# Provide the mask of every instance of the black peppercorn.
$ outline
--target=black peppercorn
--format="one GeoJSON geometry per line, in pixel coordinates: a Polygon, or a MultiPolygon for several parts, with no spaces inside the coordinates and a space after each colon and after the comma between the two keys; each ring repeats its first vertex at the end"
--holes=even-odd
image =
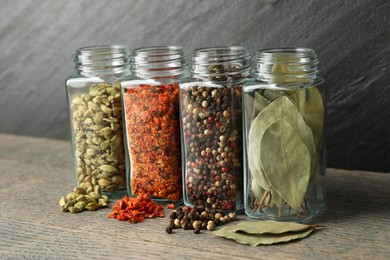
{"type": "Polygon", "coordinates": [[[173,233],[172,232],[172,228],[173,227],[170,226],[166,227],[165,232],[169,234],[173,233]]]}
{"type": "Polygon", "coordinates": [[[169,218],[172,219],[176,219],[177,215],[178,214],[174,211],[171,213],[169,218]]]}

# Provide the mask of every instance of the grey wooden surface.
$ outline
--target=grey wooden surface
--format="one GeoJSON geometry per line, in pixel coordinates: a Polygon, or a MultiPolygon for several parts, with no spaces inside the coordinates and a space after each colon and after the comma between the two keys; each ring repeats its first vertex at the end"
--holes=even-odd
{"type": "Polygon", "coordinates": [[[162,1],[158,0],[137,0],[97,1],[81,0],[77,1],[59,0],[54,1],[40,0],[0,0],[0,132],[43,137],[67,139],[69,127],[64,86],[64,81],[73,71],[72,55],[76,48],[83,46],[117,43],[127,45],[130,49],[145,46],[177,44],[185,46],[188,51],[201,47],[221,45],[242,45],[248,48],[252,54],[258,49],[288,46],[310,47],[317,51],[320,61],[321,74],[325,78],[328,89],[328,133],[329,163],[330,167],[390,172],[390,125],[388,121],[390,110],[386,109],[389,97],[390,68],[390,1],[384,0],[373,1],[369,0],[354,1],[340,0],[323,1],[319,0],[292,1],[282,0],[212,0],[208,1],[196,0],[191,1],[177,0],[162,1]]]}
{"type": "Polygon", "coordinates": [[[73,214],[60,212],[58,201],[60,197],[67,194],[73,187],[73,177],[71,172],[70,147],[68,142],[37,138],[0,134],[0,259],[158,259],[343,259],[388,259],[390,254],[390,175],[381,173],[328,169],[328,210],[314,221],[327,226],[305,239],[292,243],[269,246],[261,246],[254,248],[216,237],[207,232],[196,235],[191,231],[175,230],[173,234],[166,234],[164,230],[168,222],[168,215],[170,211],[165,209],[166,217],[133,224],[105,218],[110,212],[109,208],[103,210],[73,214]]]}

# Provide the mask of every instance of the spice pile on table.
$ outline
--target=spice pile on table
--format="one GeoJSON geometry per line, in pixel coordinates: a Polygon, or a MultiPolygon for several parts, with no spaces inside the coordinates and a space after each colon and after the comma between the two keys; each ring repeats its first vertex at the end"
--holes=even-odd
{"type": "Polygon", "coordinates": [[[163,209],[162,205],[158,204],[154,201],[149,198],[146,194],[140,194],[135,198],[130,198],[126,196],[117,202],[113,207],[113,212],[108,215],[108,218],[115,218],[121,221],[128,221],[132,223],[143,222],[145,218],[151,218],[162,217],[164,216],[163,209]]]}
{"type": "Polygon", "coordinates": [[[216,225],[222,225],[231,221],[236,220],[237,214],[233,212],[224,215],[214,210],[210,211],[203,206],[197,207],[181,206],[173,211],[170,216],[169,221],[169,225],[165,229],[167,233],[172,233],[173,229],[181,228],[185,230],[194,230],[195,235],[196,234],[200,233],[200,230],[206,230],[210,231],[214,230],[216,225]]]}

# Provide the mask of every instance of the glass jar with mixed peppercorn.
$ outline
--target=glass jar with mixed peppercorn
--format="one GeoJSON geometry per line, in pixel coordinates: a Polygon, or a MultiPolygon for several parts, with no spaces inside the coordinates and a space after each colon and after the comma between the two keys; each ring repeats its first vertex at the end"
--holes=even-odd
{"type": "Polygon", "coordinates": [[[189,206],[203,206],[207,209],[225,212],[243,210],[243,194],[242,141],[242,115],[241,111],[242,99],[241,93],[243,84],[249,75],[250,65],[250,55],[244,47],[216,47],[195,50],[192,55],[190,68],[191,78],[184,83],[180,83],[180,105],[181,117],[182,155],[184,203],[189,206]]]}
{"type": "Polygon", "coordinates": [[[129,76],[129,50],[123,46],[115,45],[111,46],[102,46],[84,47],[77,50],[74,56],[76,73],[66,81],[66,88],[71,126],[72,148],[75,175],[78,185],[82,185],[89,189],[94,185],[99,185],[102,191],[118,197],[126,193],[126,182],[122,122],[122,110],[120,92],[120,81],[129,76]]]}
{"type": "Polygon", "coordinates": [[[130,196],[137,194],[146,194],[153,199],[161,201],[179,202],[182,196],[180,130],[179,119],[179,84],[188,73],[186,56],[182,47],[176,46],[163,46],[161,47],[154,47],[140,48],[133,51],[131,58],[131,65],[132,77],[122,83],[122,93],[124,108],[124,121],[125,127],[128,191],[130,196]]]}
{"type": "Polygon", "coordinates": [[[244,106],[245,160],[245,210],[247,215],[254,218],[302,221],[307,221],[324,209],[325,205],[325,172],[326,166],[325,123],[326,108],[325,97],[325,89],[321,79],[318,75],[318,60],[315,52],[307,48],[285,48],[281,49],[260,50],[256,53],[252,69],[253,79],[244,86],[243,97],[244,106]]]}

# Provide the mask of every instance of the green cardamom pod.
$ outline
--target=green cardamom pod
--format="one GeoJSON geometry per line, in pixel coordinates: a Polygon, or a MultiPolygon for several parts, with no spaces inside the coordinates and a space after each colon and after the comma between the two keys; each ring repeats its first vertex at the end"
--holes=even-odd
{"type": "Polygon", "coordinates": [[[98,203],[94,202],[90,202],[89,204],[85,206],[86,209],[90,211],[93,211],[99,209],[101,207],[98,203]]]}

